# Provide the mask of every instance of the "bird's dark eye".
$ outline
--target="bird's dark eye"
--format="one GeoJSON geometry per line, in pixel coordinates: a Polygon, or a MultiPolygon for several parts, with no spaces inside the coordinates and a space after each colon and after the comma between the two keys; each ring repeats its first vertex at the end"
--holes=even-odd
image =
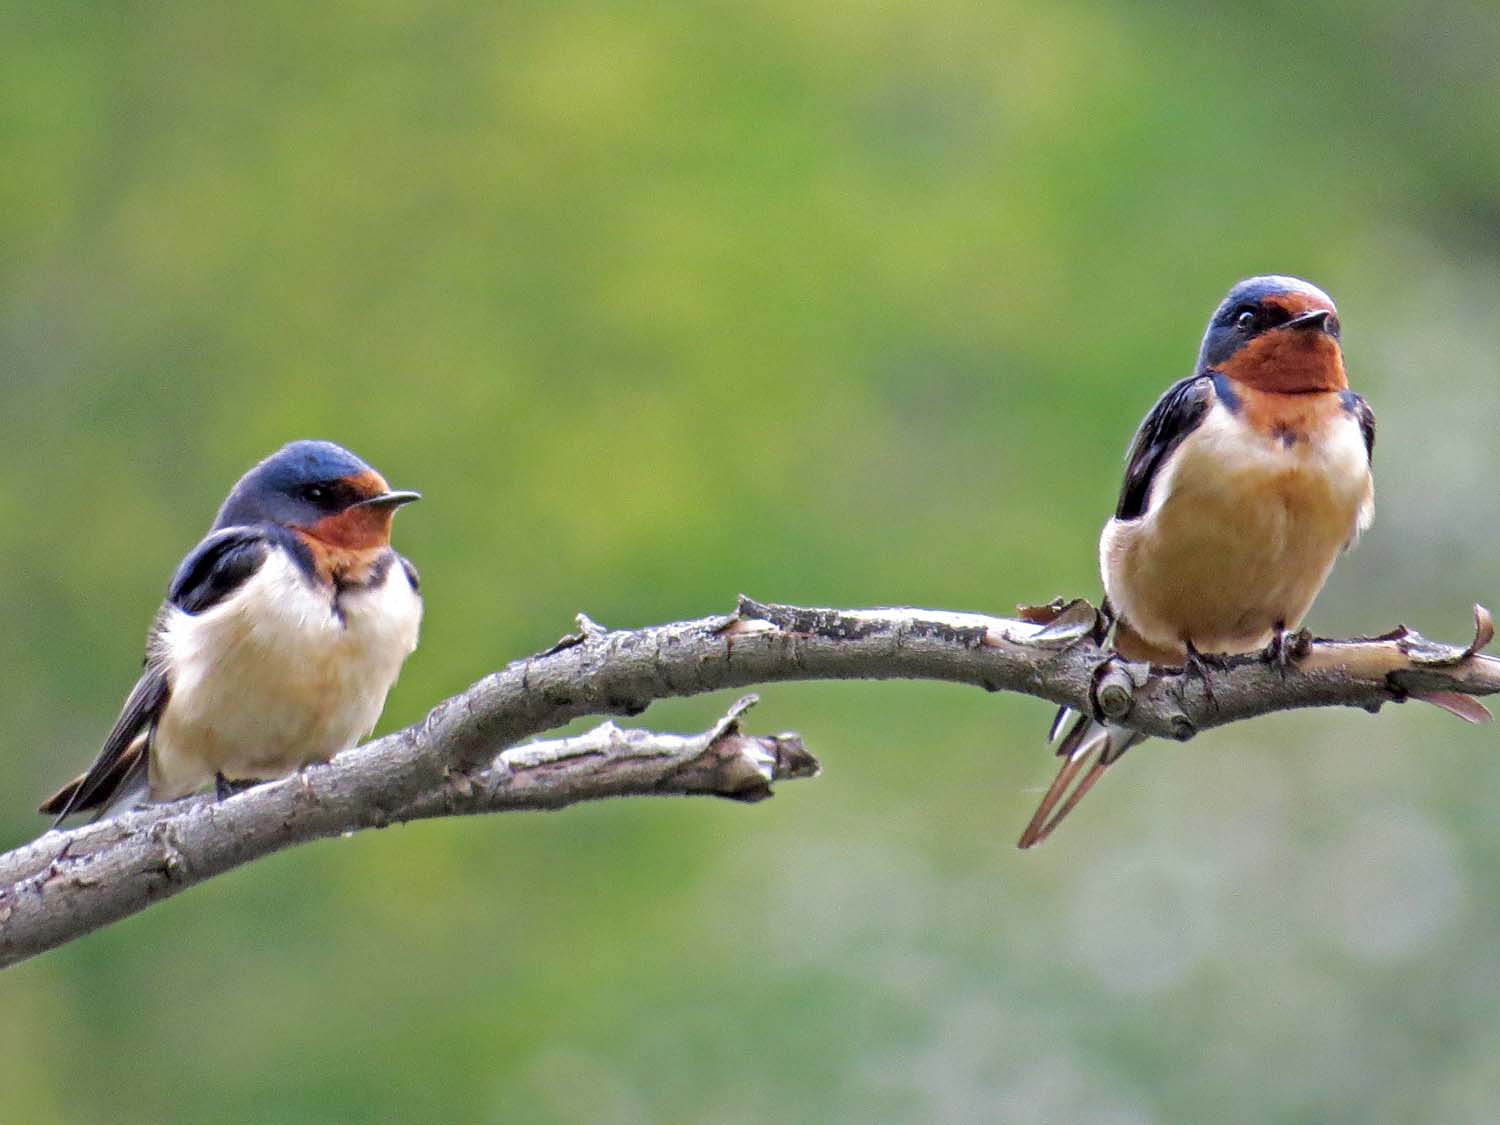
{"type": "Polygon", "coordinates": [[[328,497],[328,491],[326,487],[319,485],[306,486],[302,491],[302,497],[306,500],[315,503],[319,503],[328,497]]]}
{"type": "Polygon", "coordinates": [[[1238,312],[1233,323],[1241,330],[1249,330],[1254,324],[1256,320],[1256,314],[1253,309],[1245,308],[1238,312]]]}

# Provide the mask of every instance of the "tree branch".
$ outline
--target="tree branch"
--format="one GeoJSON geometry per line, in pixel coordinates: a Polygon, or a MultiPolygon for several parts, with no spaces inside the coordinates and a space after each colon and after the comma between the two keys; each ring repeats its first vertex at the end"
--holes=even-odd
{"type": "Polygon", "coordinates": [[[1171,670],[1123,663],[1102,648],[1103,621],[1082,601],[1026,609],[1018,619],[914,609],[838,610],[769,605],[742,598],[734,614],[629,631],[606,631],[581,615],[581,631],[540,654],[511,664],[434,709],[422,723],[340,755],[332,762],[218,802],[203,797],[147,809],[64,833],[55,831],[0,857],[0,967],[55,947],[231,868],[297,843],[413,819],[562,806],[612,796],[704,793],[753,800],[770,794],[771,781],[813,775],[818,765],[793,735],[755,739],[740,733],[744,700],[711,730],[692,738],[623,731],[609,723],[580,737],[526,746],[516,744],[583,715],[637,714],[657,699],[780,680],[927,678],[1020,692],[1095,713],[1152,735],[1184,739],[1203,729],[1277,710],[1338,705],[1377,710],[1383,703],[1418,696],[1474,721],[1484,716],[1473,696],[1500,692],[1500,660],[1478,653],[1492,636],[1487,614],[1476,606],[1476,637],[1468,647],[1435,644],[1404,628],[1379,637],[1337,641],[1299,638],[1287,670],[1252,655],[1230,658],[1213,679],[1211,700],[1200,681],[1171,670]]]}
{"type": "Polygon", "coordinates": [[[623,729],[609,721],[580,736],[510,747],[476,770],[450,772],[442,784],[394,806],[368,802],[367,786],[348,785],[351,774],[393,776],[391,758],[400,736],[362,746],[357,767],[346,753],[330,764],[217,801],[210,794],[139,810],[64,833],[53,832],[0,858],[0,968],[62,944],[239,865],[293,845],[361,829],[428,818],[558,808],[583,801],[621,796],[714,795],[751,803],[771,796],[773,781],[815,776],[820,767],[795,734],[756,738],[741,732],[741,715],[758,700],[745,696],[709,731],[690,737],[623,729]]]}

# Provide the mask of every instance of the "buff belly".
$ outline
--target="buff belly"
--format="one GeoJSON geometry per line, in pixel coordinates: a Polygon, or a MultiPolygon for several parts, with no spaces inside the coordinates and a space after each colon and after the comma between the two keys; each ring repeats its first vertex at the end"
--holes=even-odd
{"type": "Polygon", "coordinates": [[[370,734],[405,658],[416,646],[422,605],[399,563],[389,567],[380,583],[341,594],[336,613],[331,590],[317,587],[279,550],[241,588],[218,605],[195,616],[170,608],[157,641],[171,684],[171,696],[157,727],[150,763],[151,799],[171,800],[201,789],[221,773],[232,780],[282,777],[305,764],[324,761],[370,734]]]}
{"type": "Polygon", "coordinates": [[[1101,570],[1110,601],[1129,627],[1162,656],[1182,657],[1187,641],[1206,654],[1246,652],[1266,646],[1279,624],[1292,629],[1301,623],[1341,551],[1369,524],[1373,509],[1368,459],[1357,423],[1333,404],[1315,439],[1304,435],[1292,442],[1259,432],[1216,402],[1201,426],[1184,441],[1153,488],[1148,511],[1135,521],[1110,520],[1101,536],[1101,570]]]}

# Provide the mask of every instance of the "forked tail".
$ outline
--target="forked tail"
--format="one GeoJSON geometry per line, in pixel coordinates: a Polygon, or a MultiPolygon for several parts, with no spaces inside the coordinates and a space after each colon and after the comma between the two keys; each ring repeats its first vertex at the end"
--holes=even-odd
{"type": "Polygon", "coordinates": [[[1146,736],[1127,728],[1099,722],[1087,715],[1061,707],[1049,732],[1049,741],[1057,738],[1058,733],[1071,716],[1075,719],[1055,751],[1062,762],[1060,769],[1019,840],[1019,848],[1026,849],[1045,840],[1077,805],[1108,768],[1130,748],[1142,741],[1146,736]],[[1092,763],[1075,786],[1073,783],[1090,759],[1092,763]]]}

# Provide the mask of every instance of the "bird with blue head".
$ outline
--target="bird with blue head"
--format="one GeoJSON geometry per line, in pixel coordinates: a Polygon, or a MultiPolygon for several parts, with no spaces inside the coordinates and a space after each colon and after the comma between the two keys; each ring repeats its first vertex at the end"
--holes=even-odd
{"type": "Polygon", "coordinates": [[[109,813],[144,799],[170,801],[212,785],[225,795],[235,784],[282,777],[352,746],[372,731],[398,673],[417,643],[422,610],[416,570],[390,546],[394,513],[420,494],[391,489],[381,475],[354,454],[330,441],[296,441],[251,468],[233,487],[206,536],[180,563],[148,636],[144,669],[90,770],[45,801],[40,809],[60,820],[79,812],[109,813]]]}
{"type": "MultiPolygon", "coordinates": [[[[1208,681],[1213,656],[1262,652],[1284,666],[1289,657],[1286,637],[1300,625],[1338,558],[1370,524],[1373,514],[1374,415],[1363,398],[1348,388],[1337,308],[1324,290],[1297,278],[1270,274],[1236,283],[1209,319],[1193,374],[1169,387],[1141,423],[1131,444],[1116,510],[1100,535],[1100,565],[1115,650],[1128,660],[1189,668],[1208,681]]],[[[1045,840],[1111,766],[1144,735],[1080,714],[1058,744],[1061,768],[1019,841],[1023,849],[1045,840]]],[[[1065,707],[1053,725],[1054,738],[1070,717],[1065,707]]]]}

